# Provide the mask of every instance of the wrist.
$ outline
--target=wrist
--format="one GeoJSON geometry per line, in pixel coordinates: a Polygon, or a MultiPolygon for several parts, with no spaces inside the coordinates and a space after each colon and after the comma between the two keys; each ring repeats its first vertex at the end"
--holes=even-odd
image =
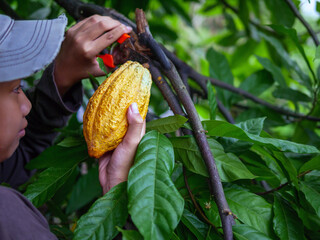
{"type": "Polygon", "coordinates": [[[62,69],[59,65],[59,63],[55,62],[54,65],[54,69],[53,73],[54,81],[56,85],[60,95],[63,96],[73,85],[72,78],[68,76],[67,72],[62,69]]]}

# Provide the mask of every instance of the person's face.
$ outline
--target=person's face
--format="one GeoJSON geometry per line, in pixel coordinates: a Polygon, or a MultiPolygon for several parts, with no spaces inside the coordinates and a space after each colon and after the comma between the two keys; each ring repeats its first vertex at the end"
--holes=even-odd
{"type": "Polygon", "coordinates": [[[21,79],[12,81],[0,83],[0,162],[1,162],[10,157],[14,152],[17,148],[19,144],[19,140],[25,135],[25,129],[27,125],[26,115],[30,112],[31,108],[31,104],[25,95],[21,88],[21,79]]]}

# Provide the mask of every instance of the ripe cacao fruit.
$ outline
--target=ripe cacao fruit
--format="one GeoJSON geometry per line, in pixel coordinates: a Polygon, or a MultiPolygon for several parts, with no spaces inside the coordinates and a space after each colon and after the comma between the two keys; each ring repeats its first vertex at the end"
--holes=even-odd
{"type": "Polygon", "coordinates": [[[105,153],[116,148],[125,136],[128,126],[126,114],[128,108],[133,102],[137,103],[140,114],[143,119],[145,119],[148,108],[150,96],[150,92],[152,81],[150,72],[139,63],[137,62],[127,61],[114,72],[102,83],[89,100],[83,119],[83,132],[88,148],[88,152],[91,157],[99,158],[105,153]]]}

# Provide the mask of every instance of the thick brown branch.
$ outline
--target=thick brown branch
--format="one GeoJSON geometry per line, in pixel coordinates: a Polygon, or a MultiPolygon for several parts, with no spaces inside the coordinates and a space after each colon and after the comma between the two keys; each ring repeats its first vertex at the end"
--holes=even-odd
{"type": "MultiPolygon", "coordinates": [[[[233,239],[232,226],[234,222],[232,215],[227,214],[231,212],[225,197],[222,185],[215,162],[212,154],[202,125],[192,100],[175,67],[172,63],[166,56],[159,46],[154,40],[147,32],[139,33],[139,39],[142,38],[142,42],[147,43],[147,45],[151,50],[155,58],[161,63],[164,73],[171,82],[172,85],[187,113],[193,129],[196,140],[203,158],[208,169],[209,174],[210,184],[212,187],[216,203],[218,207],[220,216],[222,223],[225,239],[233,239]]],[[[136,9],[136,16],[143,17],[145,16],[138,12],[143,10],[136,9]]],[[[138,26],[140,20],[138,17],[136,20],[138,26]]],[[[140,22],[147,21],[144,20],[140,22]]]]}
{"type": "Polygon", "coordinates": [[[320,45],[319,44],[319,41],[316,35],[316,34],[308,23],[302,16],[299,11],[296,7],[294,3],[290,0],[285,0],[288,5],[294,14],[300,21],[305,27],[312,38],[316,46],[320,45]]]}

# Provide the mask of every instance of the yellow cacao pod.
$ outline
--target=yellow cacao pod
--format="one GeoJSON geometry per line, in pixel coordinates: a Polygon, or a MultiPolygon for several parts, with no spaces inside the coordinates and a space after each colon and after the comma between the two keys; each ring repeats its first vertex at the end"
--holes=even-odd
{"type": "Polygon", "coordinates": [[[120,144],[126,133],[128,126],[126,114],[129,106],[134,102],[136,102],[141,116],[145,119],[148,108],[150,96],[150,90],[152,82],[150,72],[139,63],[137,62],[127,61],[108,77],[98,88],[90,99],[86,108],[83,119],[83,132],[88,148],[88,152],[91,157],[99,158],[106,152],[114,149],[120,144]]]}

